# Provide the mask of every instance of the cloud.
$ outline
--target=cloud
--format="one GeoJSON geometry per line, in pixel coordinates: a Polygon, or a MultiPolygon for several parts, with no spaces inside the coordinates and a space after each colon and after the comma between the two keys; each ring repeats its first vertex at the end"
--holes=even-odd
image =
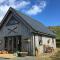
{"type": "Polygon", "coordinates": [[[3,17],[6,13],[10,6],[11,7],[12,7],[16,9],[21,9],[25,7],[31,3],[28,1],[23,1],[25,0],[20,1],[12,0],[0,0],[0,19],[1,21],[3,17]]]}
{"type": "Polygon", "coordinates": [[[32,8],[27,11],[27,14],[31,15],[35,15],[40,12],[42,12],[42,9],[39,8],[39,6],[35,5],[33,6],[32,7],[32,8]]]}
{"type": "Polygon", "coordinates": [[[43,10],[46,6],[46,1],[42,1],[38,4],[36,4],[31,7],[33,8],[31,8],[27,11],[25,12],[30,15],[35,15],[42,12],[43,10]]]}
{"type": "Polygon", "coordinates": [[[34,1],[30,0],[0,0],[0,22],[4,16],[9,8],[10,7],[12,7],[16,9],[25,13],[25,14],[32,15],[37,15],[37,14],[42,12],[46,6],[46,1],[44,0],[38,0],[34,1]]]}
{"type": "Polygon", "coordinates": [[[2,3],[6,0],[0,0],[0,3],[2,3]]]}
{"type": "Polygon", "coordinates": [[[15,8],[22,8],[30,4],[30,2],[23,1],[21,2],[15,6],[17,7],[15,8]]]}

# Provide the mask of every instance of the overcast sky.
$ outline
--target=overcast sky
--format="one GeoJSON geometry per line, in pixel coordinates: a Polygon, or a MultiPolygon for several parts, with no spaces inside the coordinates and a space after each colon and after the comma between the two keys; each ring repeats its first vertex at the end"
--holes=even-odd
{"type": "Polygon", "coordinates": [[[30,16],[35,19],[41,22],[45,25],[48,26],[60,26],[60,0],[0,0],[0,22],[4,16],[9,8],[10,7],[12,7],[21,12],[29,16],[30,16]]]}

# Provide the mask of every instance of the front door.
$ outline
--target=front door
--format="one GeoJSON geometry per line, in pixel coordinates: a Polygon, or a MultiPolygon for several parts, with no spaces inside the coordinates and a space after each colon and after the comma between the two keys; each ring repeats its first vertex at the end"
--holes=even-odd
{"type": "Polygon", "coordinates": [[[5,37],[5,50],[9,51],[10,52],[16,52],[17,50],[21,51],[21,36],[8,36],[10,37],[5,37]]]}

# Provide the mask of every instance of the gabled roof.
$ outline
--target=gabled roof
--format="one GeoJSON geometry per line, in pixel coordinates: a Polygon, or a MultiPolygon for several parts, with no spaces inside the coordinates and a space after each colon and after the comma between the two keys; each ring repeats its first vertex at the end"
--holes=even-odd
{"type": "Polygon", "coordinates": [[[18,16],[23,18],[35,31],[39,33],[41,33],[52,36],[55,36],[55,34],[46,27],[40,22],[38,22],[38,21],[33,19],[30,17],[25,15],[20,12],[19,12],[14,9],[10,7],[8,11],[2,21],[0,27],[1,28],[7,19],[7,16],[12,12],[16,13],[17,15],[18,13],[18,16]]]}

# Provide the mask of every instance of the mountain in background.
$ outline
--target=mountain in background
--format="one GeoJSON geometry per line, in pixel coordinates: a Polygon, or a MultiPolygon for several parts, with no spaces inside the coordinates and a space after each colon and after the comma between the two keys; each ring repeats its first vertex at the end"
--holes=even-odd
{"type": "Polygon", "coordinates": [[[60,26],[49,26],[48,29],[49,29],[55,33],[56,35],[56,41],[57,47],[60,47],[60,26]]]}

